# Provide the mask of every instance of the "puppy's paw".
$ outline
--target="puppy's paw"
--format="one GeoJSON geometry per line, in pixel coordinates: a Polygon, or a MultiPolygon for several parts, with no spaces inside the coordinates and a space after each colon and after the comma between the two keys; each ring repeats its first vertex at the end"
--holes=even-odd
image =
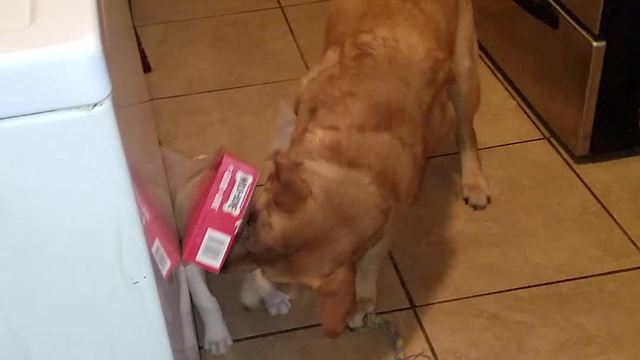
{"type": "Polygon", "coordinates": [[[250,274],[243,281],[240,291],[240,302],[245,309],[245,310],[250,311],[255,310],[260,304],[262,297],[260,289],[250,274]]]}
{"type": "Polygon", "coordinates": [[[203,346],[205,350],[214,355],[221,355],[227,352],[230,348],[233,342],[225,323],[223,322],[221,323],[213,324],[205,329],[206,333],[205,334],[204,342],[203,346]]]}
{"type": "Polygon", "coordinates": [[[467,182],[463,181],[462,186],[462,196],[465,203],[475,210],[481,210],[487,207],[491,202],[491,198],[489,194],[487,183],[483,177],[481,177],[474,181],[467,182]]]}
{"type": "Polygon", "coordinates": [[[351,330],[355,330],[363,327],[364,323],[364,319],[365,313],[360,311],[357,311],[348,322],[348,328],[351,330]]]}
{"type": "Polygon", "coordinates": [[[272,316],[281,315],[285,315],[290,312],[291,304],[290,299],[287,294],[275,289],[273,289],[262,298],[263,302],[265,306],[268,311],[272,316]]]}

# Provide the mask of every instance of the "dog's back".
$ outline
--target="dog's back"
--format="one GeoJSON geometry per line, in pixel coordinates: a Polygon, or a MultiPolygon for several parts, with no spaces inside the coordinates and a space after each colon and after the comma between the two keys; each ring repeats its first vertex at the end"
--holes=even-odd
{"type": "Polygon", "coordinates": [[[329,20],[326,33],[326,51],[321,63],[313,69],[304,80],[296,130],[293,135],[291,150],[293,154],[312,153],[329,161],[375,173],[382,186],[396,199],[407,204],[413,197],[425,165],[426,156],[449,125],[441,112],[446,100],[446,87],[452,79],[451,67],[455,43],[457,20],[457,1],[381,0],[365,1],[361,0],[341,1],[331,1],[329,20]]]}
{"type": "Polygon", "coordinates": [[[325,51],[333,46],[339,46],[343,44],[350,38],[356,37],[362,33],[386,31],[390,38],[398,37],[410,53],[418,53],[422,49],[435,45],[440,46],[451,46],[457,26],[459,0],[332,0],[329,6],[329,14],[325,37],[325,51]]]}

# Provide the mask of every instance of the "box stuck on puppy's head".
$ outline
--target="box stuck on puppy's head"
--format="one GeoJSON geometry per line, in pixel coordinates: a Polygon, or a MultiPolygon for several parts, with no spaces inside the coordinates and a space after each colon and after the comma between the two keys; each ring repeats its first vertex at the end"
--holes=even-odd
{"type": "Polygon", "coordinates": [[[200,185],[193,199],[185,234],[183,249],[183,260],[194,263],[208,271],[216,273],[220,272],[236,241],[236,236],[241,225],[257,182],[259,174],[256,169],[242,162],[223,150],[219,150],[210,167],[205,170],[200,179],[200,185]]]}

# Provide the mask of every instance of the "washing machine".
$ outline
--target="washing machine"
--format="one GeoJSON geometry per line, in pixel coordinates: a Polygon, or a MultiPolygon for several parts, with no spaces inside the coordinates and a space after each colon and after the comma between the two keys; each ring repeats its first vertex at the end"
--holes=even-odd
{"type": "Polygon", "coordinates": [[[163,168],[147,103],[117,105],[104,44],[130,30],[117,23],[106,23],[105,9],[127,2],[118,0],[11,0],[0,2],[0,359],[89,359],[98,360],[185,359],[197,357],[197,344],[185,340],[185,334],[193,331],[188,315],[190,307],[181,268],[165,281],[150,255],[131,181],[131,171],[138,172],[167,214],[171,214],[163,168]]]}

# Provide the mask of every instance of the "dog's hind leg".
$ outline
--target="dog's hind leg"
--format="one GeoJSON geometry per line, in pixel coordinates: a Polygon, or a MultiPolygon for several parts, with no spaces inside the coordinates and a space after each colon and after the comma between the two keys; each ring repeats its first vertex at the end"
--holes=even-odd
{"type": "Polygon", "coordinates": [[[454,81],[449,91],[449,95],[454,107],[457,119],[456,138],[460,154],[461,164],[462,196],[466,203],[474,209],[484,209],[490,202],[490,198],[487,183],[483,174],[478,154],[476,136],[472,123],[480,101],[480,91],[478,71],[478,59],[477,41],[475,33],[471,4],[469,0],[461,0],[460,5],[460,19],[457,33],[453,65],[454,81]]]}

